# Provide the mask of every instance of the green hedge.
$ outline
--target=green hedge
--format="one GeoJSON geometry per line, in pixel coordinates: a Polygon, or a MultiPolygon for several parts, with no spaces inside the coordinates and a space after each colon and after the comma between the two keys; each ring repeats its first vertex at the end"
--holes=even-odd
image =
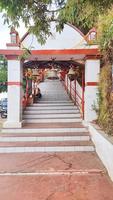
{"type": "Polygon", "coordinates": [[[111,65],[107,64],[109,65],[105,64],[107,65],[105,66],[101,69],[99,85],[98,102],[98,108],[97,112],[98,116],[98,124],[103,128],[106,133],[113,135],[113,99],[111,98],[112,86],[112,76],[111,69],[112,69],[111,65]]]}

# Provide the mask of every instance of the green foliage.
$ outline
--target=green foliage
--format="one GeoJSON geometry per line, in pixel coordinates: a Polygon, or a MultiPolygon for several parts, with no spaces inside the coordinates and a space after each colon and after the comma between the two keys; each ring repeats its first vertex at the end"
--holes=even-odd
{"type": "Polygon", "coordinates": [[[64,27],[64,23],[68,22],[78,27],[85,35],[98,21],[99,16],[102,15],[106,16],[106,13],[109,8],[113,5],[113,0],[59,0],[38,0],[40,1],[34,0],[0,0],[0,7],[1,11],[5,10],[4,17],[4,22],[9,24],[11,26],[18,27],[20,22],[23,21],[28,30],[37,36],[38,41],[43,45],[46,41],[48,36],[52,34],[50,30],[50,22],[53,20],[57,20],[57,31],[61,31],[64,27]],[[60,15],[59,13],[60,10],[60,15]]]}
{"type": "Polygon", "coordinates": [[[4,22],[9,24],[11,26],[18,27],[21,20],[22,21],[23,21],[25,25],[28,29],[30,31],[36,35],[38,40],[41,44],[44,44],[47,38],[47,37],[51,35],[50,26],[50,22],[53,20],[57,20],[57,30],[60,31],[63,29],[64,25],[65,22],[69,22],[77,27],[86,34],[97,22],[99,16],[105,14],[106,16],[106,11],[112,6],[113,2],[113,0],[59,0],[38,0],[40,1],[34,0],[0,0],[0,7],[1,11],[5,10],[4,17],[4,22]],[[60,15],[59,13],[60,10],[60,15]]]}
{"type": "Polygon", "coordinates": [[[23,87],[24,95],[26,92],[26,80],[27,79],[23,78],[23,87]]]}
{"type": "Polygon", "coordinates": [[[113,0],[107,0],[109,1],[103,0],[68,0],[67,1],[65,8],[60,12],[59,19],[62,20],[67,20],[65,21],[69,22],[74,25],[78,28],[85,34],[94,26],[95,26],[98,20],[98,18],[101,14],[106,13],[106,10],[112,5],[113,1],[113,0]]]}
{"type": "Polygon", "coordinates": [[[113,6],[112,9],[108,10],[109,11],[105,14],[99,17],[98,24],[98,41],[101,49],[104,56],[105,60],[110,61],[108,62],[113,63],[113,6]]]}
{"type": "MultiPolygon", "coordinates": [[[[7,66],[5,65],[3,66],[2,64],[0,67],[0,83],[8,82],[7,81],[7,66]]],[[[0,85],[0,93],[6,91],[7,91],[7,86],[5,85],[0,85]]],[[[5,62],[6,62],[6,61],[5,60],[5,62]]]]}
{"type": "Polygon", "coordinates": [[[41,1],[33,0],[0,0],[0,5],[1,11],[5,11],[3,18],[4,16],[4,22],[9,24],[10,26],[19,27],[20,20],[23,21],[28,30],[36,35],[38,40],[41,44],[45,43],[46,40],[49,35],[50,37],[51,32],[50,31],[50,23],[52,19],[53,21],[53,13],[54,13],[58,12],[56,11],[63,8],[61,7],[64,6],[65,2],[65,0],[39,0],[41,1]],[[52,10],[53,4],[54,3],[55,10],[52,10]]]}
{"type": "Polygon", "coordinates": [[[7,61],[1,54],[0,57],[0,69],[2,67],[6,67],[7,65],[7,61]]]}
{"type": "Polygon", "coordinates": [[[92,28],[95,21],[96,21],[97,15],[97,10],[94,9],[94,5],[93,7],[92,5],[89,1],[83,0],[67,0],[67,2],[65,7],[66,8],[61,11],[59,16],[59,20],[61,20],[61,21],[65,19],[68,23],[69,22],[74,25],[78,28],[84,33],[86,33],[88,32],[90,28],[92,28]]]}
{"type": "Polygon", "coordinates": [[[113,105],[113,101],[110,97],[112,84],[111,69],[111,65],[107,64],[109,65],[104,66],[101,70],[100,77],[99,87],[98,100],[98,106],[99,106],[97,110],[96,109],[98,116],[98,122],[101,127],[107,132],[105,133],[112,134],[113,134],[113,105]]]}
{"type": "MultiPolygon", "coordinates": [[[[8,82],[7,81],[7,62],[5,58],[1,55],[0,56],[0,83],[8,82]]],[[[0,85],[0,93],[6,91],[7,90],[7,86],[5,85],[0,85]]]]}
{"type": "Polygon", "coordinates": [[[31,50],[32,46],[30,49],[23,47],[22,50],[23,50],[23,54],[19,56],[19,59],[22,60],[27,60],[31,55],[31,50]]]}

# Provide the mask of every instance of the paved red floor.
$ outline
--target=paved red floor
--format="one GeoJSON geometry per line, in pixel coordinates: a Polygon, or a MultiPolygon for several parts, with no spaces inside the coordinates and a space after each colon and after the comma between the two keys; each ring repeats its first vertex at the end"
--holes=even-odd
{"type": "Polygon", "coordinates": [[[108,176],[104,167],[97,156],[95,152],[79,153],[28,153],[0,154],[0,200],[21,200],[19,199],[26,200],[113,200],[113,184],[108,176]],[[42,176],[42,172],[44,173],[42,176]]]}
{"type": "Polygon", "coordinates": [[[96,175],[80,175],[70,176],[72,175],[66,176],[51,176],[19,176],[0,176],[0,200],[21,200],[19,199],[26,200],[113,200],[113,185],[109,179],[104,175],[98,175],[94,174],[96,175]]]}
{"type": "Polygon", "coordinates": [[[88,153],[82,152],[76,152],[72,153],[18,153],[4,154],[0,154],[0,173],[5,172],[36,172],[45,170],[50,171],[71,170],[87,171],[91,170],[96,171],[105,171],[105,169],[101,162],[97,156],[96,153],[92,152],[86,152],[88,153]]]}

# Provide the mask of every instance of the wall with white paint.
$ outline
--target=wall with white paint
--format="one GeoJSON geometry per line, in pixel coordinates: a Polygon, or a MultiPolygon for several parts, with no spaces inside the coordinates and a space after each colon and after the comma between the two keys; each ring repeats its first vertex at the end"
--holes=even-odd
{"type": "Polygon", "coordinates": [[[23,68],[22,63],[18,60],[8,60],[8,82],[12,84],[9,84],[8,87],[8,113],[7,120],[4,124],[4,127],[7,128],[20,128],[22,124],[22,93],[23,89],[22,88],[23,68]]]}
{"type": "Polygon", "coordinates": [[[99,127],[95,125],[89,124],[89,130],[93,141],[95,145],[96,151],[99,157],[105,166],[108,172],[108,173],[112,180],[113,182],[113,139],[111,140],[109,136],[108,136],[102,131],[101,131],[99,127]]]}
{"type": "Polygon", "coordinates": [[[96,119],[97,117],[96,113],[94,109],[94,105],[97,105],[98,91],[98,85],[97,85],[99,80],[100,66],[100,61],[99,59],[95,60],[97,59],[92,60],[94,59],[87,59],[85,63],[85,90],[84,97],[85,105],[84,109],[85,111],[84,115],[84,119],[86,122],[90,122],[96,119]]]}

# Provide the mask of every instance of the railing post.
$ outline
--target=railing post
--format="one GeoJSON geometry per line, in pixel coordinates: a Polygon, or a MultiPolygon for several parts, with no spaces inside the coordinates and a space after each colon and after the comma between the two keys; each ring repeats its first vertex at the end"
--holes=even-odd
{"type": "Polygon", "coordinates": [[[68,75],[67,77],[67,95],[68,93],[68,75]]]}
{"type": "Polygon", "coordinates": [[[28,79],[26,79],[26,100],[28,103],[28,79]]]}
{"type": "Polygon", "coordinates": [[[70,79],[70,97],[72,100],[72,81],[70,79]]]}
{"type": "Polygon", "coordinates": [[[76,78],[74,82],[75,82],[75,106],[76,104],[76,78]]]}
{"type": "Polygon", "coordinates": [[[64,86],[65,90],[67,90],[66,82],[67,80],[65,75],[64,81],[63,79],[62,82],[64,86]]]}
{"type": "Polygon", "coordinates": [[[84,71],[82,71],[82,117],[84,120],[84,71]]]}
{"type": "Polygon", "coordinates": [[[64,85],[66,91],[67,90],[66,81],[64,81],[64,85]]]}

